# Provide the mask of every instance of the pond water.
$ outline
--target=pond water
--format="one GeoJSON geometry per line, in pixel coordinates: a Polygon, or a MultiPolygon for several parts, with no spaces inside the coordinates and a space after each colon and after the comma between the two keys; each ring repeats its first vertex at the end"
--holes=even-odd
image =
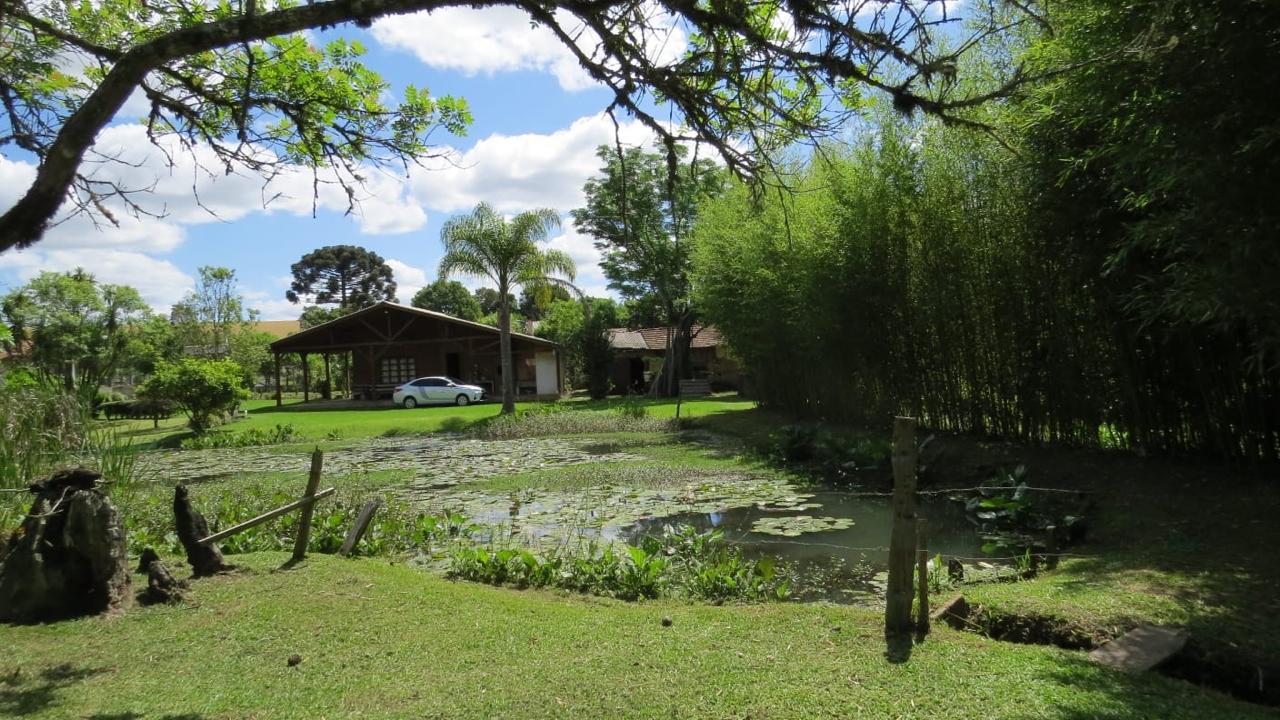
{"type": "MultiPolygon", "coordinates": [[[[687,524],[703,530],[716,528],[748,558],[772,557],[790,578],[795,599],[866,603],[880,602],[892,520],[890,499],[828,489],[803,488],[775,473],[734,469],[678,468],[652,464],[635,455],[580,440],[552,438],[486,441],[456,436],[436,435],[372,439],[325,453],[325,473],[339,482],[342,475],[383,470],[409,471],[413,475],[400,494],[427,512],[459,511],[484,528],[476,538],[541,548],[584,542],[637,542],[647,534],[660,534],[665,526],[687,524]],[[534,487],[505,491],[472,484],[495,477],[558,467],[583,476],[580,488],[558,490],[534,487]]],[[[306,472],[308,446],[286,446],[147,453],[144,466],[160,478],[189,482],[241,472],[283,471],[306,472]]],[[[930,556],[981,558],[983,542],[961,504],[942,497],[922,498],[917,512],[928,519],[930,556]]]]}
{"type": "MultiPolygon", "coordinates": [[[[688,524],[703,530],[717,529],[748,558],[775,558],[792,579],[793,597],[798,600],[823,600],[864,604],[882,602],[893,510],[888,498],[859,496],[853,493],[828,490],[810,492],[808,503],[819,505],[799,512],[778,511],[754,506],[733,508],[707,513],[688,513],[636,522],[623,538],[633,543],[647,535],[660,535],[665,524],[688,524]],[[785,536],[776,534],[777,530],[791,531],[809,524],[807,520],[793,521],[800,516],[845,520],[849,526],[785,536]]],[[[983,557],[981,539],[961,504],[942,497],[922,498],[917,507],[918,516],[927,518],[929,556],[958,557],[969,560],[983,557]]]]}

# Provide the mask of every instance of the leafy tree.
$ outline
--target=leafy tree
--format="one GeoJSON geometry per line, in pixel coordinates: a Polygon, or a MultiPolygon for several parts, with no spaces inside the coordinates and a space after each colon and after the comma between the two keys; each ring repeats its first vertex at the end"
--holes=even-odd
{"type": "MultiPolygon", "coordinates": [[[[497,291],[491,288],[486,288],[482,287],[475,290],[474,295],[481,308],[482,314],[485,316],[494,315],[495,317],[498,312],[500,304],[500,297],[497,291]]],[[[510,307],[516,307],[516,300],[514,295],[508,293],[507,300],[510,307]]]]}
{"type": "Polygon", "coordinates": [[[92,398],[100,385],[105,383],[128,357],[130,329],[150,316],[150,310],[133,287],[98,283],[90,273],[78,269],[67,273],[44,272],[3,299],[3,312],[22,353],[44,378],[60,380],[67,391],[74,391],[87,400],[92,398]]]}
{"type": "Polygon", "coordinates": [[[299,317],[300,328],[304,330],[330,321],[349,314],[350,310],[346,308],[340,307],[327,308],[320,306],[309,306],[303,310],[299,317]]]}
{"type": "Polygon", "coordinates": [[[520,295],[518,307],[520,314],[530,321],[539,321],[543,319],[545,311],[553,302],[571,300],[573,296],[565,287],[553,286],[524,287],[520,295]]]}
{"type": "Polygon", "coordinates": [[[194,291],[188,293],[183,300],[172,307],[170,318],[182,343],[196,352],[214,356],[225,356],[229,349],[232,335],[256,319],[256,311],[246,309],[237,286],[236,270],[223,267],[203,266],[198,269],[199,277],[194,291]]]}
{"type": "Polygon", "coordinates": [[[672,156],[630,147],[621,154],[615,147],[599,146],[596,154],[604,163],[600,175],[589,180],[585,186],[586,207],[572,211],[575,226],[593,237],[603,256],[601,267],[611,286],[625,298],[648,308],[669,328],[670,337],[661,380],[653,385],[671,396],[679,392],[679,379],[687,377],[692,327],[697,318],[689,275],[690,247],[686,237],[695,220],[698,202],[723,192],[727,175],[707,158],[683,162],[688,153],[680,146],[672,156]],[[673,158],[679,165],[668,164],[673,158]]]}
{"type": "Polygon", "coordinates": [[[561,345],[563,366],[573,387],[586,387],[593,398],[601,398],[607,394],[611,380],[613,351],[609,341],[608,330],[621,325],[617,303],[611,299],[585,298],[581,300],[557,300],[552,303],[537,328],[537,334],[561,345]]]}
{"type": "Polygon", "coordinates": [[[1040,211],[1036,216],[1042,232],[1056,237],[1102,276],[1097,289],[1116,298],[1135,323],[1137,338],[1156,330],[1161,353],[1185,352],[1195,354],[1236,355],[1256,371],[1280,370],[1280,314],[1275,278],[1280,269],[1280,244],[1274,239],[1280,211],[1280,121],[1259,99],[1280,94],[1280,77],[1274,72],[1275,44],[1280,31],[1280,7],[1272,3],[1202,3],[1191,0],[1141,0],[1121,6],[1099,0],[1049,4],[1056,32],[1036,42],[1026,56],[1045,65],[1081,64],[1080,70],[1038,87],[1021,108],[1030,122],[1026,141],[1034,156],[1040,211]]]}
{"type": "Polygon", "coordinates": [[[160,315],[152,315],[133,327],[129,337],[129,347],[128,356],[131,369],[149,376],[161,361],[174,361],[183,354],[184,346],[181,338],[170,320],[160,315]]]}
{"type": "MultiPolygon", "coordinates": [[[[68,4],[4,1],[0,31],[5,40],[0,145],[12,144],[40,160],[36,176],[0,219],[0,251],[38,241],[65,201],[109,223],[117,210],[137,214],[161,212],[141,206],[143,188],[125,187],[79,169],[96,136],[139,88],[151,105],[146,122],[154,142],[175,134],[187,148],[214,151],[227,171],[255,172],[267,179],[288,165],[312,169],[316,186],[340,184],[354,206],[365,166],[403,166],[433,152],[428,139],[437,127],[461,134],[471,118],[463,102],[408,85],[397,103],[389,102],[389,84],[362,63],[363,47],[339,38],[318,49],[304,32],[352,22],[365,27],[375,18],[453,6],[506,7],[496,0],[329,0],[261,6],[251,0],[204,4],[167,0],[68,4]],[[85,57],[89,72],[65,73],[65,57],[85,57]]],[[[588,75],[606,88],[610,106],[634,116],[672,150],[678,141],[694,136],[712,144],[729,167],[745,177],[766,177],[773,154],[799,140],[826,137],[861,110],[860,96],[868,87],[891,95],[900,111],[919,110],[963,123],[963,111],[992,97],[1003,96],[1036,77],[1013,64],[997,82],[974,86],[955,82],[960,58],[976,44],[963,36],[986,37],[1026,23],[1029,3],[975,3],[962,33],[947,4],[900,0],[854,3],[667,3],[658,14],[647,0],[622,0],[604,3],[560,2],[522,5],[532,23],[543,26],[564,43],[588,75]],[[668,58],[653,53],[679,31],[689,39],[683,54],[668,58]],[[654,111],[653,97],[681,116],[676,124],[654,111]]]]}
{"type": "Polygon", "coordinates": [[[250,395],[244,384],[245,370],[231,360],[213,360],[201,358],[184,358],[178,361],[161,363],[154,374],[139,389],[139,394],[147,399],[171,402],[187,415],[191,429],[197,433],[205,432],[250,395]]]}
{"type": "Polygon", "coordinates": [[[231,336],[227,357],[241,368],[244,374],[244,382],[247,387],[254,388],[256,377],[270,377],[274,371],[272,356],[269,346],[276,338],[270,333],[250,328],[245,328],[231,336]]]}
{"type": "Polygon", "coordinates": [[[319,305],[334,305],[351,310],[360,309],[385,300],[395,300],[396,285],[391,269],[379,255],[362,247],[347,245],[334,245],[320,248],[307,254],[291,266],[293,281],[285,297],[295,303],[306,300],[319,305]]]}
{"type": "Polygon", "coordinates": [[[503,384],[503,414],[514,413],[515,380],[511,354],[511,290],[518,287],[554,284],[568,285],[575,273],[574,262],[567,254],[556,250],[542,250],[537,243],[546,240],[551,229],[559,226],[559,218],[553,209],[542,209],[520,213],[508,221],[488,204],[481,203],[470,213],[452,218],[442,227],[441,236],[445,251],[438,267],[442,278],[457,275],[488,279],[496,283],[499,299],[500,358],[503,384]]]}
{"type": "Polygon", "coordinates": [[[440,312],[467,320],[477,321],[485,314],[480,303],[472,293],[460,282],[440,279],[420,289],[414,296],[411,303],[414,307],[440,312]]]}

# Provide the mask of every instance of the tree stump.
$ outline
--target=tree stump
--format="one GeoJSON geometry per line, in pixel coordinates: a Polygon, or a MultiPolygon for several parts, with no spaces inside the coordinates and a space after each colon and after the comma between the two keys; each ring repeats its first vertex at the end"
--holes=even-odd
{"type": "Polygon", "coordinates": [[[153,562],[159,561],[159,556],[151,547],[146,547],[141,554],[138,566],[134,571],[138,574],[148,574],[150,566],[153,562]]]}
{"type": "Polygon", "coordinates": [[[175,489],[174,510],[178,537],[186,552],[188,562],[192,567],[194,577],[204,577],[231,570],[233,566],[225,562],[219,549],[213,543],[203,544],[198,541],[210,535],[207,523],[203,516],[192,507],[187,489],[182,485],[177,485],[175,489]]]}
{"type": "Polygon", "coordinates": [[[148,586],[139,596],[140,604],[149,605],[180,602],[186,598],[186,592],[189,586],[187,582],[174,577],[165,564],[157,557],[147,564],[148,586]]]}
{"type": "Polygon", "coordinates": [[[124,608],[131,598],[131,580],[128,568],[124,528],[118,511],[105,495],[96,488],[99,473],[83,468],[60,471],[30,487],[35,499],[29,512],[12,538],[8,553],[0,563],[0,621],[24,623],[45,621],[100,613],[124,608]]]}

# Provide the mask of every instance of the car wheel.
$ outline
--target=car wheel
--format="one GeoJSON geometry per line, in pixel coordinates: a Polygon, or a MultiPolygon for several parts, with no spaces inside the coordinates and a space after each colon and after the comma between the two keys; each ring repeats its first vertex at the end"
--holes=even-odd
{"type": "Polygon", "coordinates": [[[470,400],[468,396],[464,394],[459,394],[456,398],[456,406],[465,406],[469,404],[470,400]]]}
{"type": "Polygon", "coordinates": [[[414,409],[417,405],[417,401],[412,397],[406,397],[403,401],[403,406],[407,409],[414,409]]]}

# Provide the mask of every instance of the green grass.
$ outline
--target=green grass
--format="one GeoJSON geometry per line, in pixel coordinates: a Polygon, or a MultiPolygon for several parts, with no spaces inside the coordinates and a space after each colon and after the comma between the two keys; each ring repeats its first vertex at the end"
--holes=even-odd
{"type": "MultiPolygon", "coordinates": [[[[133,609],[122,617],[0,630],[0,713],[40,717],[350,717],[712,717],[1099,718],[1248,718],[1280,715],[1155,675],[1126,677],[1092,666],[1078,653],[994,641],[941,628],[903,664],[886,661],[878,611],[817,605],[703,606],[664,601],[633,605],[591,598],[450,583],[423,571],[380,561],[318,557],[289,572],[275,572],[283,557],[256,554],[233,559],[250,567],[245,574],[199,582],[191,607],[133,609]],[[298,668],[286,668],[285,658],[296,652],[305,658],[298,668]],[[670,629],[657,623],[664,614],[676,620],[670,629]]],[[[1060,618],[1100,637],[1112,637],[1144,621],[1187,627],[1196,643],[1269,668],[1276,668],[1280,634],[1280,555],[1275,552],[1274,518],[1280,511],[1280,487],[1228,469],[1093,453],[1016,450],[1028,459],[1035,485],[1093,488],[1099,497],[1082,555],[1030,582],[964,586],[965,596],[995,612],[1060,618]]],[[[712,474],[777,472],[741,450],[788,421],[735,397],[684,402],[680,415],[697,420],[693,433],[604,433],[588,436],[602,452],[631,452],[639,461],[556,468],[468,483],[476,491],[585,490],[602,485],[666,489],[712,474]],[[714,443],[705,430],[732,437],[714,443]]],[[[249,485],[292,491],[304,482],[304,450],[377,436],[456,429],[496,415],[497,405],[416,409],[325,410],[255,401],[249,417],[222,430],[292,423],[308,442],[279,448],[300,458],[298,472],[240,474],[202,485],[200,498],[249,485]]],[[[332,480],[363,493],[404,484],[413,473],[386,471],[332,480]]],[[[174,419],[155,432],[149,422],[119,425],[145,443],[184,432],[174,419]]],[[[674,401],[643,399],[652,417],[674,417],[674,401]]],[[[574,411],[605,412],[618,402],[573,401],[574,411]]],[[[945,457],[949,468],[964,465],[963,452],[945,457]]]]}
{"type": "MultiPolygon", "coordinates": [[[[498,415],[501,404],[487,403],[463,407],[449,406],[423,407],[409,410],[391,405],[389,401],[382,407],[336,410],[294,401],[277,408],[273,400],[252,399],[242,404],[250,416],[216,428],[213,432],[236,432],[253,428],[270,429],[276,425],[292,424],[300,435],[308,441],[320,441],[333,434],[343,439],[358,439],[393,434],[431,433],[446,430],[461,430],[498,415]]],[[[142,448],[172,445],[188,434],[185,417],[179,415],[160,422],[157,429],[150,420],[119,420],[102,423],[142,448]]],[[[734,395],[681,402],[681,416],[711,422],[720,421],[723,417],[751,410],[755,405],[734,395]]],[[[635,401],[647,407],[652,418],[675,418],[677,401],[666,398],[646,398],[635,401]]],[[[564,403],[575,411],[606,411],[618,406],[620,400],[615,398],[602,401],[574,400],[564,403]]],[[[532,407],[535,403],[517,403],[517,409],[532,407]]]]}
{"type": "Polygon", "coordinates": [[[639,604],[450,582],[410,568],[381,561],[314,557],[288,571],[276,571],[286,555],[262,554],[235,558],[248,569],[240,574],[196,582],[192,605],[133,609],[122,617],[0,629],[6,651],[0,661],[0,715],[39,718],[104,717],[156,718],[547,717],[956,718],[1179,719],[1276,717],[1274,713],[1156,675],[1126,676],[1089,664],[1080,653],[988,641],[980,636],[939,629],[903,663],[886,660],[879,612],[832,606],[784,604],[718,607],[662,601],[639,604]],[[303,659],[296,668],[286,663],[293,653],[303,659]]]}
{"type": "Polygon", "coordinates": [[[977,586],[965,590],[966,597],[1003,613],[1056,616],[1105,636],[1113,636],[1143,622],[1173,625],[1187,629],[1197,644],[1250,665],[1257,664],[1274,672],[1280,668],[1280,559],[1276,549],[1276,517],[1280,510],[1280,488],[1264,479],[1236,476],[1220,468],[1177,467],[1173,463],[1151,462],[1144,472],[1125,472],[1126,466],[1094,480],[1099,495],[1088,542],[1077,551],[1089,556],[1071,560],[1033,582],[977,586]]]}

